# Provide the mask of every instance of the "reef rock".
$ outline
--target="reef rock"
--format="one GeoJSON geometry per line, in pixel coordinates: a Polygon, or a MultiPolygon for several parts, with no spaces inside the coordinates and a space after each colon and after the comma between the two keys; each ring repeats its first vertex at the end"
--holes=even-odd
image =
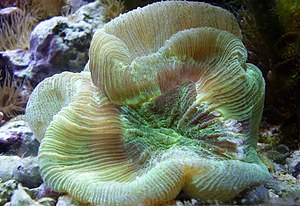
{"type": "Polygon", "coordinates": [[[79,203],[78,202],[68,195],[63,196],[59,197],[57,202],[56,206],[79,206],[83,205],[79,203]]]}
{"type": "Polygon", "coordinates": [[[0,153],[7,155],[15,155],[20,157],[37,156],[38,151],[39,143],[35,138],[32,133],[27,124],[24,120],[21,119],[21,115],[15,118],[17,119],[13,119],[8,122],[7,122],[2,126],[0,128],[0,153]]]}
{"type": "Polygon", "coordinates": [[[26,192],[23,187],[19,184],[17,190],[15,190],[11,198],[10,205],[11,206],[19,205],[22,206],[44,206],[33,200],[32,199],[26,192]]]}
{"type": "Polygon", "coordinates": [[[38,187],[36,188],[29,189],[28,193],[35,199],[39,199],[48,198],[57,199],[59,197],[60,193],[54,191],[43,183],[38,187]]]}
{"type": "Polygon", "coordinates": [[[300,179],[300,150],[297,150],[293,152],[290,157],[286,159],[287,164],[288,168],[288,172],[293,176],[298,179],[300,179]]]}
{"type": "Polygon", "coordinates": [[[21,49],[17,49],[15,50],[11,50],[1,51],[0,54],[0,67],[5,67],[3,66],[9,65],[13,71],[14,71],[17,73],[27,68],[31,61],[31,53],[27,51],[25,51],[21,49]]]}
{"type": "Polygon", "coordinates": [[[10,198],[13,194],[13,193],[17,188],[17,182],[14,180],[10,180],[3,183],[2,182],[1,178],[0,181],[0,205],[4,205],[5,203],[9,202],[10,198]]]}
{"type": "Polygon", "coordinates": [[[16,182],[22,183],[22,185],[30,188],[37,187],[43,182],[39,173],[39,167],[37,161],[37,157],[32,157],[22,158],[15,156],[0,156],[0,178],[4,181],[13,180],[11,179],[18,181],[16,182]]]}
{"type": "Polygon", "coordinates": [[[88,51],[91,39],[95,30],[101,28],[104,24],[104,20],[103,9],[98,1],[80,7],[74,14],[66,16],[59,16],[40,22],[34,29],[31,34],[29,51],[27,52],[21,50],[5,52],[0,52],[0,66],[10,65],[15,73],[18,77],[27,77],[33,85],[35,85],[45,78],[53,75],[53,74],[68,70],[69,71],[77,72],[82,70],[88,60],[88,51]]]}
{"type": "Polygon", "coordinates": [[[31,71],[36,80],[40,81],[46,77],[67,70],[77,72],[82,70],[88,59],[88,50],[92,36],[95,30],[103,26],[103,22],[102,9],[97,1],[95,2],[84,6],[72,15],[65,17],[54,17],[51,19],[41,22],[33,31],[31,35],[30,46],[30,50],[33,56],[33,61],[27,70],[31,71]]]}

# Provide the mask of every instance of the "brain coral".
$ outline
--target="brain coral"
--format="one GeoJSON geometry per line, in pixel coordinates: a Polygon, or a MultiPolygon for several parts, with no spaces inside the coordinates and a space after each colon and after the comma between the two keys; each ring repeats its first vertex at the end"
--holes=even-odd
{"type": "Polygon", "coordinates": [[[254,65],[246,63],[247,52],[242,43],[238,24],[230,13],[220,8],[203,3],[170,1],[153,4],[118,17],[107,24],[94,35],[90,50],[89,71],[78,73],[65,72],[47,79],[38,85],[31,96],[26,111],[26,118],[35,135],[41,142],[39,153],[39,161],[41,174],[45,182],[56,191],[68,193],[80,202],[95,205],[158,205],[174,199],[181,190],[194,199],[228,201],[245,189],[271,180],[267,168],[262,164],[255,151],[264,98],[264,81],[260,72],[254,65]]]}

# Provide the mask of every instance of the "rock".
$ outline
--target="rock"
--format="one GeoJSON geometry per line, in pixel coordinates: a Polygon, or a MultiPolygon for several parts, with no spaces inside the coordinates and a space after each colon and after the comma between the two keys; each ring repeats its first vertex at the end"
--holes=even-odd
{"type": "Polygon", "coordinates": [[[31,195],[30,196],[34,198],[35,199],[51,198],[56,199],[59,197],[60,193],[53,191],[50,187],[46,186],[44,183],[42,184],[38,187],[36,188],[28,189],[27,193],[31,195]]]}
{"type": "Polygon", "coordinates": [[[295,206],[299,206],[300,204],[300,190],[296,191],[283,198],[279,198],[278,195],[274,197],[267,201],[265,201],[263,205],[284,205],[295,206]]]}
{"type": "Polygon", "coordinates": [[[288,159],[287,157],[286,163],[287,161],[287,166],[289,174],[293,174],[291,175],[298,179],[300,178],[300,150],[296,150],[298,151],[294,151],[288,159]]]}
{"type": "Polygon", "coordinates": [[[26,68],[21,71],[16,72],[16,75],[23,77],[25,76],[29,78],[32,85],[35,85],[45,78],[57,73],[61,73],[63,71],[69,71],[78,72],[82,71],[88,60],[88,54],[90,42],[95,31],[96,30],[104,25],[103,9],[100,5],[98,1],[96,1],[83,6],[74,13],[66,17],[61,16],[52,18],[39,23],[31,33],[30,44],[31,62],[26,68]]]}
{"type": "Polygon", "coordinates": [[[0,111],[0,128],[2,124],[3,125],[5,122],[3,119],[4,119],[4,115],[3,112],[0,111]]]}
{"type": "Polygon", "coordinates": [[[24,186],[31,188],[37,187],[41,185],[42,183],[42,179],[39,172],[39,169],[37,157],[28,157],[23,159],[22,159],[17,166],[13,171],[13,178],[23,185],[24,186]]]}
{"type": "Polygon", "coordinates": [[[239,196],[236,200],[235,203],[238,203],[238,205],[242,204],[243,205],[256,205],[263,202],[269,198],[269,193],[267,189],[262,185],[256,187],[243,192],[239,196]]]}
{"type": "Polygon", "coordinates": [[[32,133],[27,124],[22,118],[16,118],[7,122],[2,126],[0,128],[0,152],[1,154],[10,155],[15,155],[20,157],[37,156],[38,151],[39,143],[35,138],[32,133]]]}
{"type": "Polygon", "coordinates": [[[288,147],[284,145],[279,145],[275,148],[277,149],[272,149],[268,151],[265,153],[267,157],[275,162],[275,163],[280,164],[285,164],[286,160],[286,158],[290,155],[290,151],[288,147]]]}
{"type": "Polygon", "coordinates": [[[282,154],[289,154],[290,150],[286,145],[280,144],[276,147],[276,150],[282,154]]]}
{"type": "Polygon", "coordinates": [[[5,203],[9,202],[10,199],[13,194],[13,193],[17,188],[17,182],[14,180],[10,180],[3,183],[1,182],[1,178],[0,181],[0,205],[4,205],[5,203]]]}
{"type": "Polygon", "coordinates": [[[71,196],[66,195],[64,196],[59,197],[57,202],[56,206],[80,206],[81,204],[77,202],[73,199],[72,200],[71,196]]]}
{"type": "Polygon", "coordinates": [[[76,72],[82,71],[88,60],[88,52],[91,39],[95,31],[104,25],[104,11],[99,2],[97,1],[87,4],[84,1],[74,0],[71,5],[75,9],[82,5],[75,13],[65,17],[56,17],[40,22],[34,29],[31,34],[29,51],[25,51],[20,49],[8,51],[0,52],[0,68],[5,68],[8,64],[16,77],[28,79],[32,85],[36,85],[45,78],[66,70],[76,72]]]}
{"type": "Polygon", "coordinates": [[[0,156],[0,178],[1,178],[3,182],[5,182],[12,179],[13,175],[13,171],[16,167],[17,169],[18,162],[19,162],[21,158],[16,156],[0,156]]]}
{"type": "Polygon", "coordinates": [[[53,206],[56,204],[56,200],[53,198],[49,197],[45,197],[38,199],[32,196],[30,189],[27,188],[22,186],[15,181],[11,180],[4,183],[0,183],[0,205],[11,206],[53,206]]]}
{"type": "Polygon", "coordinates": [[[32,157],[22,158],[15,156],[0,156],[0,177],[3,181],[7,181],[13,179],[25,186],[30,188],[37,187],[42,183],[42,180],[40,175],[39,172],[38,162],[37,157],[32,157]]]}
{"type": "Polygon", "coordinates": [[[23,69],[27,68],[31,61],[31,53],[27,51],[25,51],[21,49],[17,49],[15,50],[8,50],[0,52],[0,67],[2,68],[6,66],[7,65],[9,65],[11,69],[17,73],[20,71],[25,70],[23,69]]]}
{"type": "Polygon", "coordinates": [[[274,198],[275,197],[276,198],[277,197],[284,198],[296,193],[300,193],[300,186],[299,182],[296,178],[286,172],[278,171],[273,174],[274,178],[274,181],[268,183],[266,186],[271,194],[270,196],[274,198]]]}
{"type": "MultiPolygon", "coordinates": [[[[68,9],[71,13],[77,10],[84,5],[88,4],[88,2],[84,0],[69,0],[69,9],[68,9]]],[[[88,1],[91,2],[91,1],[92,0],[88,1]]]]}
{"type": "Polygon", "coordinates": [[[42,198],[38,200],[38,203],[44,206],[55,206],[56,204],[56,200],[52,198],[50,198],[44,197],[46,198],[42,198]]]}
{"type": "Polygon", "coordinates": [[[11,200],[10,205],[12,206],[16,205],[21,206],[44,206],[33,200],[32,199],[25,191],[23,187],[19,184],[17,190],[15,190],[11,198],[11,200]]]}
{"type": "Polygon", "coordinates": [[[71,21],[76,21],[78,22],[83,21],[91,25],[92,33],[93,33],[98,29],[102,28],[105,23],[104,22],[104,10],[100,5],[99,1],[95,1],[79,8],[78,11],[77,11],[68,18],[73,20],[71,21]]]}
{"type": "Polygon", "coordinates": [[[180,201],[171,202],[171,204],[167,204],[164,206],[191,206],[202,205],[200,204],[202,203],[198,204],[197,200],[193,199],[190,200],[180,201]]]}

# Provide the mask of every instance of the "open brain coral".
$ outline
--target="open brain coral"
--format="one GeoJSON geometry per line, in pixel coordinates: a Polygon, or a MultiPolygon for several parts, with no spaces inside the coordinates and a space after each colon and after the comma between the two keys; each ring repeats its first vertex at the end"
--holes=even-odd
{"type": "Polygon", "coordinates": [[[96,33],[91,43],[90,53],[89,70],[81,73],[64,72],[47,79],[38,85],[31,96],[26,111],[26,118],[35,135],[41,142],[39,153],[39,161],[41,174],[46,184],[57,191],[68,193],[81,202],[96,205],[135,205],[139,204],[152,205],[162,204],[175,198],[181,190],[192,198],[207,200],[230,200],[247,188],[268,182],[270,178],[267,168],[262,164],[255,151],[264,98],[264,81],[260,72],[254,65],[246,63],[247,53],[241,41],[241,34],[237,23],[230,13],[220,8],[203,3],[173,1],[153,4],[130,12],[111,21],[96,33]]]}

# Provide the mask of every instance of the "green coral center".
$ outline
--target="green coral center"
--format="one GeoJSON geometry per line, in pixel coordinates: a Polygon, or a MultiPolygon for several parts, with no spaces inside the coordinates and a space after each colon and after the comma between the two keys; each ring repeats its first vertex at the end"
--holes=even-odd
{"type": "Polygon", "coordinates": [[[196,98],[195,87],[194,83],[185,83],[171,90],[154,100],[146,103],[137,108],[125,106],[120,107],[120,111],[125,130],[124,134],[125,140],[126,150],[132,158],[137,159],[144,157],[140,161],[141,164],[147,161],[147,154],[154,154],[178,147],[194,151],[201,157],[208,156],[214,159],[232,157],[231,153],[236,151],[236,143],[228,141],[237,136],[237,133],[230,132],[225,126],[221,114],[215,111],[209,111],[204,103],[195,104],[196,98]],[[224,155],[216,155],[216,151],[224,155]]]}

